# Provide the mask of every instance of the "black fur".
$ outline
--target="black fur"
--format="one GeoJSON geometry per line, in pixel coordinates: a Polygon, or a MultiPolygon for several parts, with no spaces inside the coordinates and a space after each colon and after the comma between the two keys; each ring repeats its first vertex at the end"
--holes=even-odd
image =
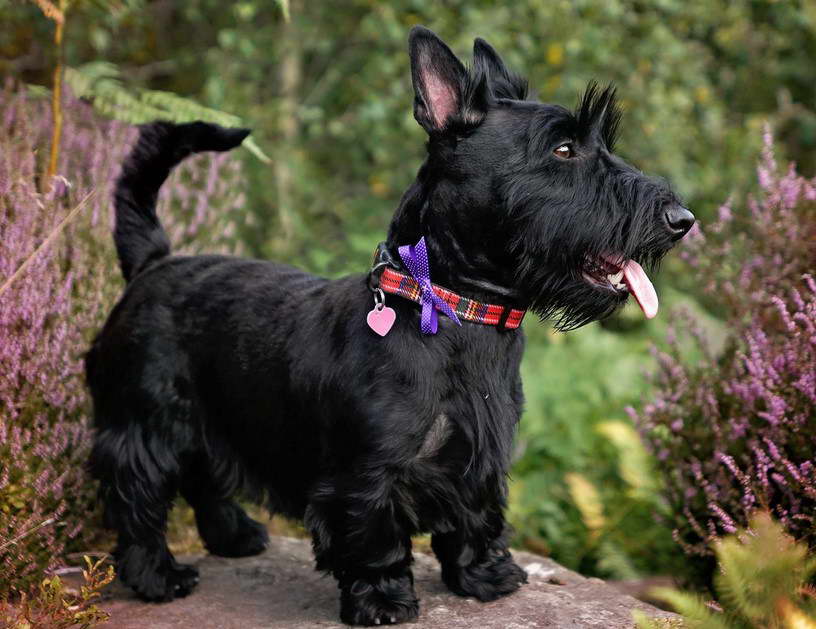
{"type": "MultiPolygon", "coordinates": [[[[97,429],[90,467],[100,482],[107,520],[118,532],[119,576],[147,600],[166,600],[189,593],[197,579],[194,569],[176,564],[165,543],[166,512],[179,492],[193,505],[200,532],[210,552],[231,557],[260,552],[268,541],[262,526],[252,521],[232,499],[240,491],[266,498],[274,511],[304,520],[312,535],[317,567],[336,576],[341,592],[341,617],[346,623],[367,625],[405,621],[419,613],[411,571],[411,535],[429,531],[449,589],[486,602],[515,591],[527,578],[508,553],[504,514],[512,443],[523,400],[519,369],[524,343],[522,332],[440,318],[439,334],[425,337],[419,332],[419,309],[414,303],[389,295],[398,320],[384,339],[365,327],[373,301],[363,273],[332,282],[280,264],[218,256],[173,257],[154,210],[157,191],[172,166],[193,151],[229,149],[247,134],[202,123],[179,126],[158,122],[143,128],[138,144],[124,164],[116,195],[116,243],[128,287],[87,355],[87,370],[97,429]]],[[[619,117],[613,91],[590,86],[576,111],[525,100],[527,87],[483,40],[477,40],[470,72],[431,31],[418,26],[409,37],[417,119],[429,133],[428,157],[395,213],[386,241],[392,249],[426,237],[433,281],[469,297],[506,306],[530,307],[567,329],[606,316],[627,298],[618,291],[589,281],[582,275],[595,255],[612,253],[654,264],[679,236],[663,214],[678,203],[666,183],[646,177],[610,152],[619,117]],[[564,160],[553,151],[569,141],[575,157],[564,160]]]]}

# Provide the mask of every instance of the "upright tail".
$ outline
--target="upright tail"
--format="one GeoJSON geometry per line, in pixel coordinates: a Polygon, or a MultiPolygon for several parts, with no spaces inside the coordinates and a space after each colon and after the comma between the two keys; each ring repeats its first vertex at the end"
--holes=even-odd
{"type": "Polygon", "coordinates": [[[126,281],[130,281],[149,263],[169,255],[171,246],[156,214],[156,203],[159,189],[174,166],[193,153],[208,151],[227,151],[239,145],[251,132],[247,129],[228,129],[215,124],[200,122],[177,124],[166,122],[156,122],[141,126],[138,141],[124,162],[114,193],[116,216],[114,238],[122,272],[126,281]]]}

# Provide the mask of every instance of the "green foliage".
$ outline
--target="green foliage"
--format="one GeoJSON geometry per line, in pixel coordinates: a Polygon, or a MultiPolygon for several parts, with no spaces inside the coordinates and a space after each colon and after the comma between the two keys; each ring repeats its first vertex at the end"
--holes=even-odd
{"type": "Polygon", "coordinates": [[[101,591],[115,579],[114,568],[109,564],[105,569],[106,557],[93,562],[88,556],[83,556],[87,568],[82,571],[83,581],[78,593],[67,589],[59,576],[48,577],[42,580],[36,592],[30,596],[21,591],[19,600],[13,604],[8,601],[0,601],[0,622],[9,629],[64,629],[77,627],[87,629],[106,623],[110,617],[108,613],[98,608],[96,603],[101,595],[101,591]]]}
{"type": "MultiPolygon", "coordinates": [[[[631,306],[605,325],[594,325],[566,334],[556,334],[532,319],[525,324],[528,346],[522,368],[527,406],[519,428],[518,459],[513,470],[511,490],[511,521],[516,529],[518,542],[583,572],[611,578],[633,578],[652,572],[678,572],[681,568],[669,527],[653,516],[667,514],[651,459],[622,410],[648,389],[642,374],[655,366],[647,350],[652,341],[666,337],[667,317],[661,317],[644,324],[637,306],[631,306]],[[573,482],[577,474],[595,489],[597,508],[603,515],[602,526],[593,526],[585,503],[577,499],[581,486],[573,482]]],[[[702,315],[699,305],[662,285],[658,286],[664,310],[681,305],[702,315]]],[[[722,334],[715,320],[703,316],[707,329],[714,338],[722,334]]]]}
{"type": "Polygon", "coordinates": [[[290,18],[289,0],[276,0],[276,4],[277,3],[281,11],[284,20],[288,22],[290,18]]]}
{"type": "MultiPolygon", "coordinates": [[[[188,98],[181,97],[170,92],[145,89],[128,89],[123,85],[119,69],[114,65],[104,61],[95,61],[76,68],[65,68],[65,80],[76,97],[90,102],[97,111],[111,118],[132,124],[141,124],[157,120],[167,120],[180,123],[201,120],[216,123],[226,127],[239,127],[245,125],[240,117],[201,105],[188,98]]],[[[269,159],[251,137],[249,137],[241,144],[262,162],[269,163],[269,159]]]]}
{"type": "MultiPolygon", "coordinates": [[[[716,602],[707,602],[698,595],[667,588],[656,589],[652,595],[667,602],[687,620],[685,626],[702,629],[816,629],[816,593],[808,583],[816,572],[816,560],[808,556],[807,545],[796,542],[784,532],[783,527],[772,519],[767,512],[760,512],[752,519],[748,528],[717,542],[715,550],[719,568],[715,581],[718,598],[716,602]]],[[[641,614],[637,621],[639,629],[655,629],[664,625],[641,614]]]]}
{"type": "MultiPolygon", "coordinates": [[[[184,95],[219,111],[240,112],[242,119],[251,120],[260,145],[273,147],[293,172],[290,190],[297,228],[287,254],[309,259],[314,269],[333,272],[361,264],[346,248],[349,236],[362,233],[378,239],[399,196],[419,164],[423,135],[411,117],[412,97],[405,51],[405,35],[412,24],[423,23],[438,31],[467,60],[474,36],[487,37],[514,67],[527,73],[541,98],[570,105],[589,78],[617,82],[627,110],[621,147],[625,157],[671,179],[703,220],[731,190],[751,188],[750,169],[762,120],[774,120],[789,154],[806,172],[813,171],[816,142],[816,95],[812,92],[816,13],[810,3],[787,0],[780,2],[681,0],[642,3],[631,0],[525,1],[506,4],[458,0],[443,5],[425,0],[401,0],[389,3],[360,0],[330,5],[292,1],[273,11],[257,0],[230,3],[202,0],[166,5],[130,0],[104,9],[90,5],[72,17],[73,26],[66,36],[66,59],[73,68],[101,58],[120,67],[133,94],[137,87],[184,95]],[[281,68],[294,67],[296,83],[284,90],[281,68]],[[326,234],[319,250],[310,243],[314,233],[326,234]],[[294,120],[294,134],[284,130],[286,120],[294,120]]],[[[34,7],[0,1],[6,36],[0,36],[0,74],[24,67],[27,79],[48,84],[48,57],[35,49],[51,28],[34,7]]],[[[265,253],[282,253],[271,245],[276,235],[281,190],[275,172],[261,163],[252,164],[252,204],[260,219],[252,244],[265,253]]]]}
{"type": "MultiPolygon", "coordinates": [[[[421,159],[423,136],[411,116],[412,95],[405,52],[405,36],[411,25],[422,22],[439,32],[465,60],[470,56],[473,37],[480,34],[496,46],[511,66],[526,73],[542,99],[571,105],[589,78],[617,82],[627,110],[621,145],[625,157],[671,179],[704,220],[734,187],[747,190],[761,122],[769,117],[802,130],[788,146],[799,162],[808,161],[816,142],[815,103],[807,78],[813,76],[810,59],[816,51],[812,18],[791,2],[769,3],[668,0],[644,5],[630,0],[559,2],[528,1],[511,3],[451,2],[442,7],[433,2],[345,3],[336,11],[317,5],[294,3],[289,27],[270,22],[255,2],[240,3],[216,31],[207,59],[211,71],[201,78],[208,102],[251,114],[292,164],[294,204],[302,224],[297,238],[307,239],[312,232],[339,236],[322,246],[332,254],[333,269],[348,263],[347,235],[382,231],[400,193],[404,190],[421,159]],[[283,146],[280,117],[294,99],[298,133],[283,146]],[[294,98],[281,89],[279,68],[291,63],[299,69],[294,98]],[[286,31],[294,31],[298,46],[280,46],[286,31]],[[257,98],[260,91],[272,98],[257,98]]],[[[207,2],[187,12],[192,20],[208,14],[207,2]]],[[[277,207],[276,189],[270,187],[263,198],[277,207]]],[[[314,249],[299,242],[293,253],[314,249]]],[[[277,221],[269,220],[266,225],[272,237],[277,221]]]]}

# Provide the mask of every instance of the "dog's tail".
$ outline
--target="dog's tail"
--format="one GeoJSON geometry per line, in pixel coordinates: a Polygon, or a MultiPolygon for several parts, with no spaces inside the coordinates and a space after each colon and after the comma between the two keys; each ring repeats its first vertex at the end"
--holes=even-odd
{"type": "Polygon", "coordinates": [[[126,281],[130,281],[149,263],[169,255],[170,251],[169,240],[156,214],[156,203],[159,189],[174,166],[191,154],[204,151],[227,151],[241,144],[250,132],[248,129],[228,129],[215,124],[200,122],[177,124],[166,122],[156,122],[141,126],[138,141],[124,162],[114,193],[116,216],[114,238],[122,272],[126,281]]]}

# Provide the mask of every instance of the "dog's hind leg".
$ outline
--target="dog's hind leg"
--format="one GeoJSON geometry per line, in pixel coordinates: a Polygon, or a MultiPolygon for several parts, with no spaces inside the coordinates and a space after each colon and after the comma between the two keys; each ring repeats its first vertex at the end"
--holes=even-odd
{"type": "Polygon", "coordinates": [[[491,601],[512,593],[527,581],[527,575],[513,560],[508,548],[508,528],[505,522],[501,506],[497,505],[494,509],[479,513],[462,512],[456,531],[432,534],[432,548],[441,565],[443,580],[451,591],[461,596],[472,596],[484,602],[491,601]]]}
{"type": "Polygon", "coordinates": [[[176,494],[178,470],[177,456],[165,435],[151,433],[141,424],[132,422],[128,424],[103,428],[97,432],[90,462],[92,473],[100,482],[100,496],[103,502],[106,523],[118,531],[118,542],[115,554],[118,576],[142,598],[151,601],[167,601],[189,594],[198,582],[197,568],[177,563],[167,546],[165,534],[167,515],[176,494]]]}
{"type": "Polygon", "coordinates": [[[266,528],[260,523],[250,518],[241,506],[231,498],[232,490],[229,482],[219,482],[217,474],[213,473],[212,462],[202,455],[185,464],[181,484],[181,494],[193,508],[199,533],[208,551],[215,555],[226,557],[241,557],[255,555],[263,552],[269,543],[269,536],[266,528]]]}
{"type": "Polygon", "coordinates": [[[317,485],[306,513],[306,524],[312,534],[318,570],[330,571],[338,581],[341,592],[341,618],[346,624],[367,626],[402,622],[416,618],[419,609],[411,567],[411,527],[405,501],[390,481],[381,478],[353,477],[327,479],[317,485]]]}

